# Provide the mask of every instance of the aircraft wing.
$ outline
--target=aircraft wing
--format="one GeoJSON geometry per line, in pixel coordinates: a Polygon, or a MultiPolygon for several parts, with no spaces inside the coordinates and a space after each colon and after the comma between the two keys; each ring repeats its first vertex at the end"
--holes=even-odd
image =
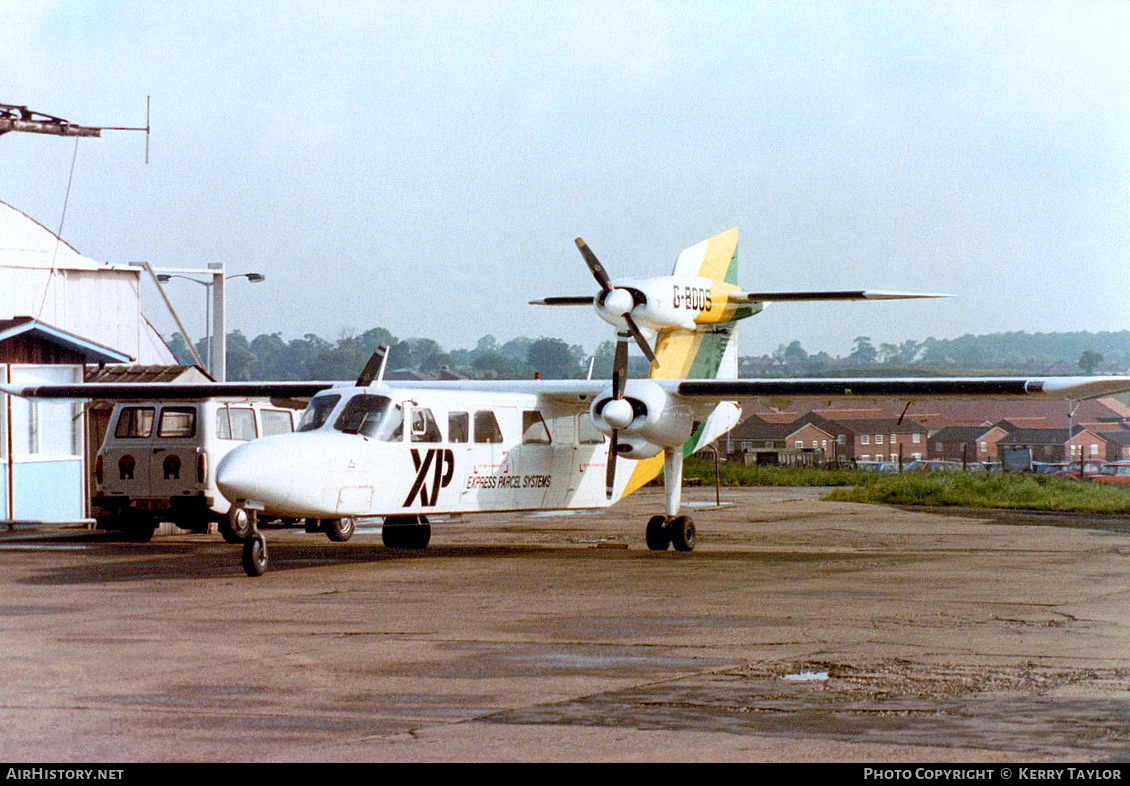
{"type": "MultiPolygon", "coordinates": [[[[1081,400],[1112,395],[1130,390],[1130,376],[1031,377],[814,378],[730,379],[645,379],[638,382],[657,384],[668,393],[680,398],[702,402],[757,398],[764,399],[813,399],[818,400],[887,398],[900,400],[947,399],[1030,399],[1081,400]]],[[[439,388],[496,392],[525,392],[572,403],[587,403],[611,388],[611,381],[604,379],[589,380],[447,381],[386,382],[390,387],[439,388]]]]}
{"type": "Polygon", "coordinates": [[[1080,400],[1112,395],[1130,390],[1130,376],[1092,377],[873,378],[797,379],[674,380],[673,391],[684,398],[724,400],[742,398],[796,399],[884,398],[906,400],[937,399],[1014,399],[1037,398],[1063,400],[1080,400]]]}
{"type": "Polygon", "coordinates": [[[301,382],[276,381],[256,382],[166,383],[78,383],[67,385],[0,385],[0,392],[27,398],[58,399],[139,400],[155,399],[164,400],[187,399],[200,399],[229,396],[242,397],[308,398],[325,389],[348,383],[319,381],[301,382]]]}

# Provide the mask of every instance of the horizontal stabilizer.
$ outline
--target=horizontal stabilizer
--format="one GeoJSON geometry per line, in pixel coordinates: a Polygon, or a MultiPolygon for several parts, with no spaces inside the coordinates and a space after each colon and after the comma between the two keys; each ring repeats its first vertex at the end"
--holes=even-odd
{"type": "Polygon", "coordinates": [[[565,306],[591,306],[594,302],[594,296],[558,296],[556,297],[548,297],[540,300],[530,301],[530,305],[565,306]]]}
{"type": "Polygon", "coordinates": [[[746,292],[730,295],[731,302],[790,302],[849,301],[888,300],[934,298],[947,298],[953,296],[945,294],[911,293],[869,290],[849,291],[799,292],[746,292]]]}

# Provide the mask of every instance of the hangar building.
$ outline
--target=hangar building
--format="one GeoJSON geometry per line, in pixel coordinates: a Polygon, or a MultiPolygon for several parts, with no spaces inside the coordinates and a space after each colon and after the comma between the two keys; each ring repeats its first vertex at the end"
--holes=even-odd
{"type": "MultiPolygon", "coordinates": [[[[0,201],[0,381],[21,384],[81,383],[87,364],[129,363],[163,365],[176,363],[166,344],[141,313],[141,268],[99,263],[86,257],[41,224],[10,205],[0,201]]],[[[65,522],[85,520],[89,514],[89,490],[84,458],[87,452],[86,410],[81,402],[30,401],[0,394],[0,520],[65,522]]]]}

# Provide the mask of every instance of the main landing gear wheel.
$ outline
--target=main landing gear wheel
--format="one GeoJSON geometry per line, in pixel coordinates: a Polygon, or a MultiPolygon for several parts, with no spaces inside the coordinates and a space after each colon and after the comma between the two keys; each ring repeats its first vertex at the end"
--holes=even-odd
{"type": "Polygon", "coordinates": [[[668,549],[671,539],[669,531],[667,527],[668,518],[665,516],[655,515],[649,520],[646,530],[646,540],[648,548],[653,551],[664,551],[668,549]]]}
{"type": "Polygon", "coordinates": [[[689,552],[694,549],[696,537],[694,522],[690,517],[684,516],[669,517],[656,515],[649,520],[646,531],[646,541],[649,549],[655,551],[665,551],[669,546],[673,546],[677,551],[689,552]]]}
{"type": "Polygon", "coordinates": [[[340,518],[338,519],[327,519],[323,521],[324,530],[330,541],[337,542],[346,542],[351,538],[355,530],[355,523],[353,518],[340,518]]]}
{"type": "Polygon", "coordinates": [[[265,537],[260,533],[256,533],[244,542],[242,553],[242,563],[246,574],[250,577],[257,577],[266,572],[268,565],[268,557],[265,537]]]}
{"type": "Polygon", "coordinates": [[[231,544],[244,543],[251,537],[255,523],[255,511],[249,511],[241,507],[233,506],[229,510],[228,517],[219,523],[218,529],[225,542],[231,544]]]}
{"type": "Polygon", "coordinates": [[[382,540],[386,548],[415,549],[424,549],[429,544],[431,529],[426,517],[420,516],[386,517],[382,527],[382,540]]]}
{"type": "Polygon", "coordinates": [[[674,549],[683,552],[689,552],[694,549],[696,536],[695,527],[692,518],[685,516],[675,516],[668,524],[668,529],[674,549]]]}

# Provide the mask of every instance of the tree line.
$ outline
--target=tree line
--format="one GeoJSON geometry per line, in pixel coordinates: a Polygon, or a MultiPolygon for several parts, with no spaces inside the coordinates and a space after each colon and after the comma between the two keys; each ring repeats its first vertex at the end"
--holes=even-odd
{"type": "MultiPolygon", "coordinates": [[[[472,349],[446,349],[430,338],[399,339],[386,329],[377,327],[358,335],[345,335],[333,343],[311,333],[288,341],[278,333],[260,335],[250,340],[237,330],[227,334],[227,375],[229,380],[347,380],[356,378],[373,352],[381,345],[390,347],[388,370],[408,370],[436,379],[444,368],[455,374],[472,379],[524,379],[538,374],[544,378],[584,378],[591,372],[597,379],[611,376],[614,341],[603,342],[592,356],[584,348],[554,337],[519,337],[501,344],[493,335],[482,336],[472,349]]],[[[852,352],[838,357],[823,351],[810,354],[799,341],[780,345],[773,353],[739,358],[739,372],[742,377],[830,376],[869,373],[928,374],[937,372],[1074,374],[1083,373],[1125,373],[1130,366],[1130,331],[1095,333],[1003,333],[945,339],[906,340],[900,343],[873,343],[869,336],[855,337],[852,352]]],[[[177,332],[169,344],[179,362],[192,364],[192,355],[183,337],[177,332]]],[[[648,363],[635,352],[631,358],[630,375],[646,376],[648,363]]],[[[206,341],[196,344],[202,357],[206,357],[206,341]]]]}

